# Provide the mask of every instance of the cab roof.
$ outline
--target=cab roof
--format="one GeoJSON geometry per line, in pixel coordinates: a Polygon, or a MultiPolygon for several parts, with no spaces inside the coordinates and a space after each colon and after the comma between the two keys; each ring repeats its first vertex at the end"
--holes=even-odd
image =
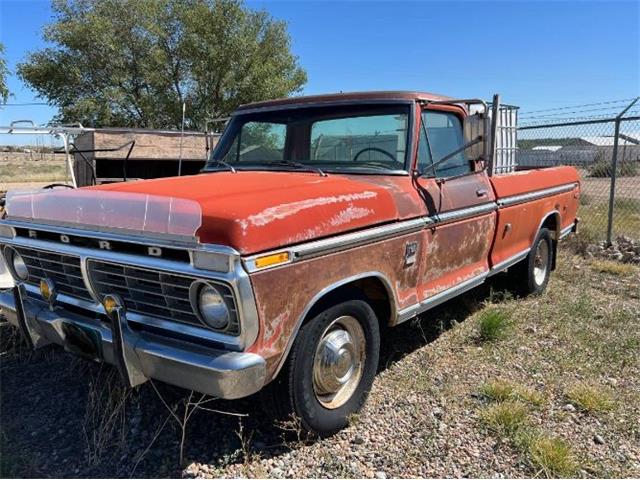
{"type": "Polygon", "coordinates": [[[369,101],[375,102],[380,101],[391,101],[396,100],[405,102],[408,101],[442,101],[451,100],[454,98],[443,95],[425,92],[405,91],[370,91],[366,92],[352,92],[302,96],[277,99],[251,103],[239,106],[238,111],[250,110],[283,106],[291,107],[300,106],[308,106],[316,104],[333,103],[364,102],[369,101]]]}

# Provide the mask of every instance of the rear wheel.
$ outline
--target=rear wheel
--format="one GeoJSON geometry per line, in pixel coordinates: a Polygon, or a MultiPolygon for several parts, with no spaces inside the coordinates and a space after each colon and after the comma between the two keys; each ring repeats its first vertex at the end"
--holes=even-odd
{"type": "Polygon", "coordinates": [[[294,414],[300,421],[304,430],[323,436],[327,436],[335,433],[347,425],[349,416],[359,410],[366,400],[377,369],[380,342],[378,320],[370,305],[362,300],[349,300],[328,308],[303,325],[296,338],[285,367],[273,384],[268,387],[270,400],[279,415],[294,414]]]}
{"type": "Polygon", "coordinates": [[[518,292],[523,295],[534,295],[542,293],[545,289],[549,281],[553,260],[553,248],[554,246],[550,231],[545,228],[540,230],[526,259],[516,266],[513,271],[513,276],[517,283],[518,292]]]}

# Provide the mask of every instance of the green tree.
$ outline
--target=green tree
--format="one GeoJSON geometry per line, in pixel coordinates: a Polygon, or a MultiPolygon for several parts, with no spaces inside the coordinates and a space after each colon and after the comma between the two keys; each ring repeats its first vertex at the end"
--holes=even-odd
{"type": "Polygon", "coordinates": [[[290,39],[284,22],[275,20],[265,12],[250,10],[239,0],[54,0],[55,21],[44,28],[44,39],[54,46],[31,53],[18,67],[18,75],[40,95],[59,108],[58,121],[79,122],[92,126],[123,126],[153,128],[177,128],[181,125],[182,103],[186,102],[186,128],[203,129],[208,120],[230,114],[239,104],[288,95],[299,90],[306,81],[306,74],[290,50],[290,39]]]}
{"type": "Polygon", "coordinates": [[[9,92],[6,78],[9,72],[6,63],[4,56],[4,52],[5,50],[4,45],[0,42],[0,103],[6,103],[9,97],[9,92]]]}

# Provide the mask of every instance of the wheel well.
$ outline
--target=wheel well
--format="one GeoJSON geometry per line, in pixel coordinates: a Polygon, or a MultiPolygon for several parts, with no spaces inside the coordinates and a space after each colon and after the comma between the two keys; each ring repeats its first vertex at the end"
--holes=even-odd
{"type": "Polygon", "coordinates": [[[559,214],[556,212],[550,214],[546,217],[541,225],[540,229],[544,228],[548,229],[551,233],[552,242],[553,246],[552,251],[552,262],[551,269],[555,271],[556,265],[557,249],[557,245],[559,236],[560,226],[560,221],[559,214]]]}
{"type": "Polygon", "coordinates": [[[552,232],[554,240],[557,240],[557,236],[559,229],[560,224],[559,219],[559,215],[556,213],[552,213],[547,216],[543,222],[540,228],[546,228],[552,232]]]}
{"type": "Polygon", "coordinates": [[[373,276],[369,276],[348,282],[328,292],[317,301],[308,312],[304,320],[305,322],[314,317],[327,308],[339,302],[355,298],[359,298],[369,303],[378,318],[381,326],[388,325],[392,322],[391,316],[394,306],[393,294],[389,291],[389,287],[379,277],[373,276]]]}

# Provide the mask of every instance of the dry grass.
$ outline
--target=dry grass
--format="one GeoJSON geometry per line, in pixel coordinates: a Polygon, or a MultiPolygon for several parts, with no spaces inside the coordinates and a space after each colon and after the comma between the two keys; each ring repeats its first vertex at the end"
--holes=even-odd
{"type": "Polygon", "coordinates": [[[111,454],[113,449],[121,450],[126,447],[126,436],[128,431],[127,422],[127,405],[133,391],[126,388],[120,380],[116,370],[107,366],[102,366],[96,371],[92,372],[92,377],[89,384],[89,391],[84,415],[83,428],[87,450],[87,463],[91,465],[97,464],[107,452],[111,454]]]}
{"type": "Polygon", "coordinates": [[[634,274],[638,269],[633,265],[614,261],[598,259],[593,259],[590,264],[591,268],[598,272],[609,274],[617,276],[626,276],[634,274]]]}
{"type": "Polygon", "coordinates": [[[576,406],[582,410],[594,413],[600,413],[609,411],[613,409],[615,405],[613,398],[609,390],[601,386],[585,383],[579,383],[570,387],[566,392],[567,398],[576,406]]]}
{"type": "Polygon", "coordinates": [[[527,451],[531,462],[536,472],[536,476],[544,476],[548,478],[572,478],[577,475],[579,468],[579,464],[574,452],[564,440],[558,438],[542,435],[531,438],[527,445],[527,451]]]}
{"type": "Polygon", "coordinates": [[[28,345],[19,330],[7,322],[2,322],[0,325],[0,359],[8,356],[12,357],[20,362],[28,362],[34,352],[28,345]]]}
{"type": "Polygon", "coordinates": [[[525,456],[535,472],[535,476],[543,476],[547,478],[568,477],[574,477],[580,468],[574,451],[562,439],[542,433],[532,422],[533,410],[522,400],[528,398],[530,403],[540,406],[543,401],[543,397],[533,390],[501,380],[494,380],[482,385],[481,391],[485,397],[494,402],[480,411],[480,419],[488,427],[490,431],[509,441],[515,449],[525,456]]]}
{"type": "Polygon", "coordinates": [[[12,163],[0,164],[0,176],[1,182],[37,182],[41,181],[46,182],[62,181],[68,179],[67,169],[64,161],[48,162],[27,161],[22,163],[12,163]]]}
{"type": "Polygon", "coordinates": [[[517,433],[521,431],[529,426],[528,416],[529,410],[527,406],[521,402],[511,400],[493,404],[487,407],[481,413],[481,419],[491,430],[501,435],[508,437],[515,437],[517,433]]]}
{"type": "Polygon", "coordinates": [[[518,400],[535,406],[539,406],[543,404],[545,400],[543,394],[531,388],[500,379],[495,379],[486,383],[480,388],[480,392],[488,399],[495,402],[503,402],[509,400],[518,400]]]}
{"type": "Polygon", "coordinates": [[[482,394],[492,401],[500,402],[512,399],[516,387],[510,382],[498,379],[495,379],[484,384],[480,390],[482,394]]]}
{"type": "MultiPolygon", "coordinates": [[[[578,236],[590,240],[603,240],[606,232],[608,216],[608,200],[603,198],[598,199],[594,198],[593,202],[583,203],[579,206],[578,215],[581,219],[578,236]]],[[[618,235],[626,235],[636,239],[640,230],[640,199],[629,197],[637,195],[638,188],[631,187],[627,197],[620,197],[615,200],[614,208],[613,227],[613,231],[618,235]]]]}

